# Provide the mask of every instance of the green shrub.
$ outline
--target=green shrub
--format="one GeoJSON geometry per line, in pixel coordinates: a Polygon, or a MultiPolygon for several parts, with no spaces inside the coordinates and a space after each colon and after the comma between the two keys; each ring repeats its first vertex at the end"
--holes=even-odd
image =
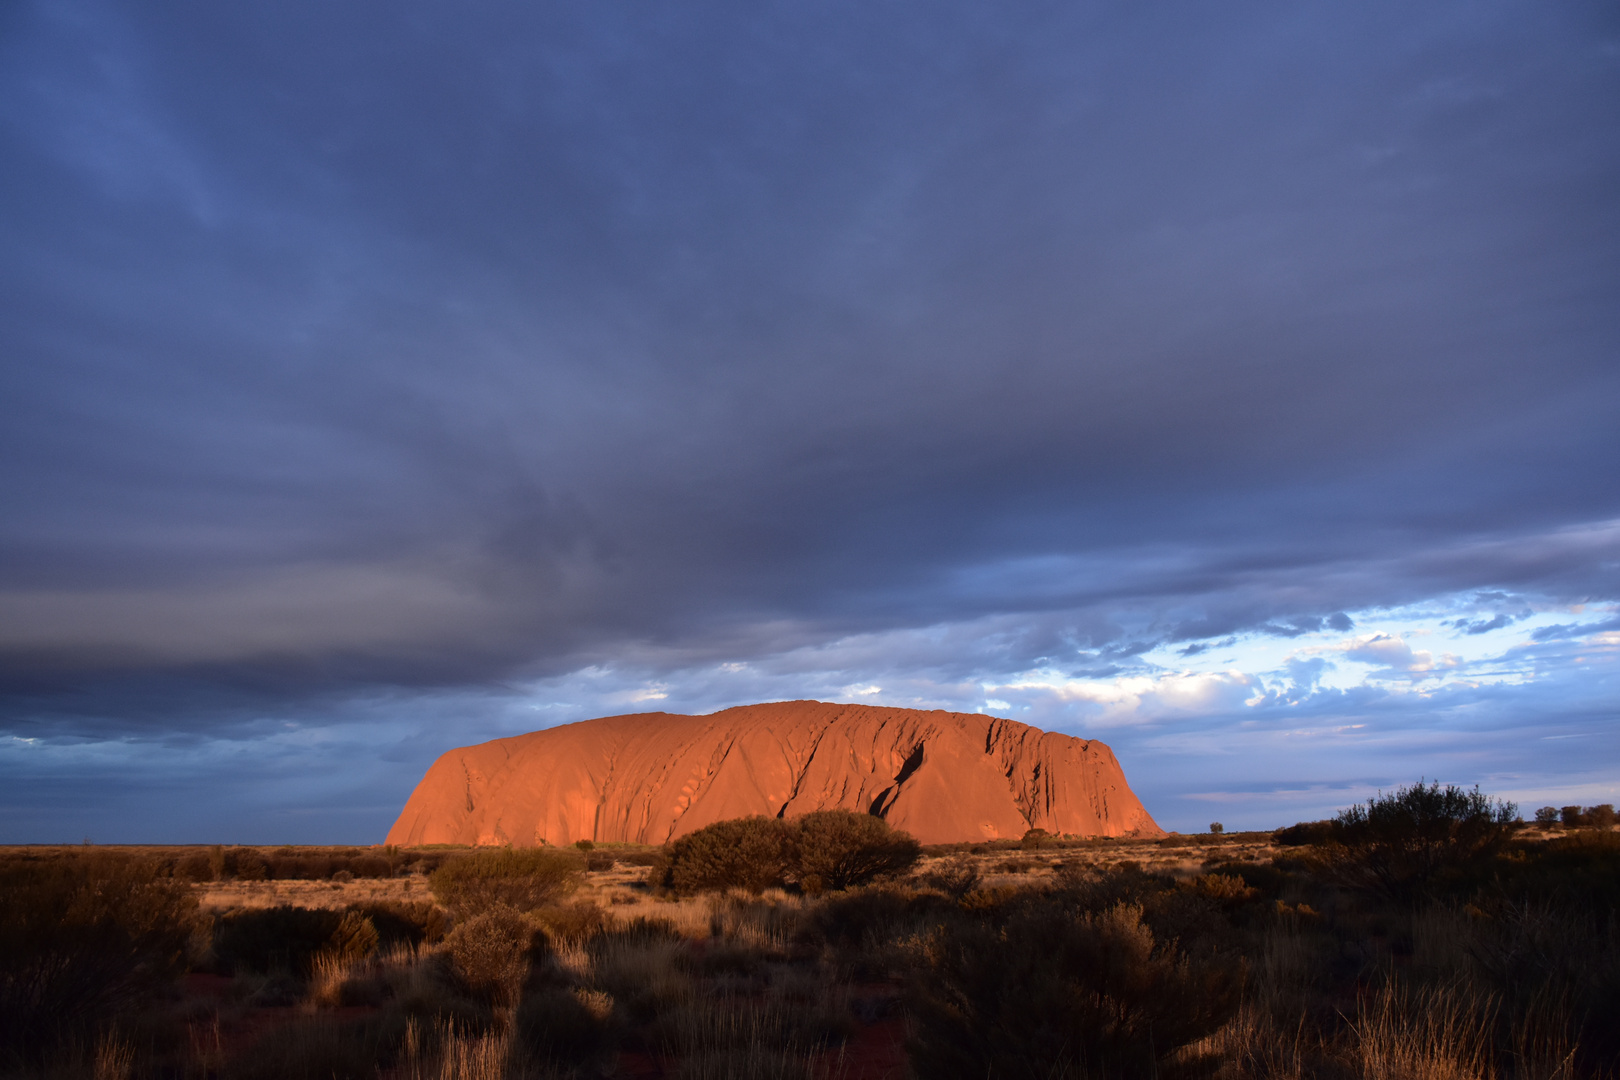
{"type": "Polygon", "coordinates": [[[98,852],[42,858],[22,857],[0,861],[0,1060],[33,1061],[64,1042],[93,1040],[96,1031],[180,974],[193,928],[198,924],[197,905],[184,882],[159,875],[155,861],[117,854],[98,852]]]}
{"type": "Polygon", "coordinates": [[[811,894],[824,890],[843,890],[907,872],[920,858],[920,845],[907,833],[893,829],[880,817],[843,810],[825,810],[807,814],[792,822],[796,834],[794,874],[800,884],[811,894]]]}
{"type": "Polygon", "coordinates": [[[526,913],[554,902],[574,890],[582,880],[583,860],[577,851],[546,848],[519,849],[503,848],[473,852],[446,859],[430,877],[430,884],[436,898],[459,919],[502,904],[526,913]]]}
{"type": "Polygon", "coordinates": [[[767,888],[785,885],[794,863],[795,829],[782,819],[757,816],[719,822],[676,839],[668,846],[660,883],[680,895],[735,887],[758,893],[767,888]]]}
{"type": "Polygon", "coordinates": [[[1166,1076],[1195,1064],[1177,1060],[1177,1052],[1219,1029],[1238,1007],[1239,969],[1211,961],[1195,963],[1169,943],[1157,941],[1138,907],[1122,904],[1098,913],[1077,913],[1057,903],[1023,905],[999,930],[987,920],[958,918],[945,926],[930,945],[927,967],[912,989],[914,1035],[907,1047],[913,1070],[919,1076],[1034,1078],[1100,1076],[1126,1079],[1166,1076]]]}

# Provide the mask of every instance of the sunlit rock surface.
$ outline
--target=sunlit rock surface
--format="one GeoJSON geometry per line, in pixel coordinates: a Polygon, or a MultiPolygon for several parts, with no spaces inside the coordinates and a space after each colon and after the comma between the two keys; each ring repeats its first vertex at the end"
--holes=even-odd
{"type": "Polygon", "coordinates": [[[985,715],[799,701],[742,706],[703,716],[645,713],[591,720],[448,751],[430,767],[387,836],[388,844],[567,844],[581,839],[658,844],[721,820],[756,814],[789,816],[835,807],[877,814],[926,843],[1021,837],[1031,827],[1081,836],[1164,835],[1129,787],[1108,746],[985,715]]]}

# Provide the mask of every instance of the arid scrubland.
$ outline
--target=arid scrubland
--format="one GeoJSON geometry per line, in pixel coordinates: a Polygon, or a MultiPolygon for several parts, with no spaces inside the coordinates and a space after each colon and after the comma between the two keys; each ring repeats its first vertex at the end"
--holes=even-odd
{"type": "Polygon", "coordinates": [[[19,1077],[478,1080],[506,1077],[1210,1077],[1388,1080],[1545,1080],[1615,1076],[1620,1032],[1620,838],[1599,807],[1519,826],[1505,808],[1474,793],[1419,785],[1339,816],[1270,834],[1172,836],[1162,841],[1029,839],[920,849],[869,821],[728,822],[664,849],[600,845],[576,849],[11,848],[0,853],[0,1074],[19,1077]]]}

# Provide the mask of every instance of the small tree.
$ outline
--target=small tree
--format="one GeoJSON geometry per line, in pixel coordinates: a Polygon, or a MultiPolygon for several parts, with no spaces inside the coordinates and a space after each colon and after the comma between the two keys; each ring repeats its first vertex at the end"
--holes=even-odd
{"type": "Polygon", "coordinates": [[[1568,827],[1577,827],[1586,824],[1585,816],[1580,805],[1562,807],[1560,815],[1562,824],[1568,827]]]}
{"type": "Polygon", "coordinates": [[[1613,804],[1600,804],[1588,809],[1585,814],[1588,825],[1606,829],[1612,827],[1616,822],[1616,813],[1613,804]]]}
{"type": "Polygon", "coordinates": [[[1224,825],[1219,822],[1212,822],[1209,827],[1210,834],[1221,835],[1224,831],[1224,825]]]}
{"type": "Polygon", "coordinates": [[[1050,834],[1047,830],[1037,827],[1032,827],[1022,836],[1021,847],[1026,850],[1039,850],[1050,838],[1050,834]]]}
{"type": "Polygon", "coordinates": [[[1535,810],[1534,819],[1537,825],[1544,826],[1551,826],[1559,823],[1560,815],[1559,809],[1551,806],[1545,806],[1535,810]]]}

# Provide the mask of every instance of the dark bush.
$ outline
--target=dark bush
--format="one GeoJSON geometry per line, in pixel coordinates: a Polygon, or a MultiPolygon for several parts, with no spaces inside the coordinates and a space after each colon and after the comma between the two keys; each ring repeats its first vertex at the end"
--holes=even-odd
{"type": "Polygon", "coordinates": [[[225,876],[245,881],[266,880],[269,876],[269,862],[259,853],[252,848],[239,847],[231,849],[225,853],[225,876]]]}
{"type": "Polygon", "coordinates": [[[661,884],[679,895],[735,887],[758,893],[767,888],[784,885],[795,862],[793,827],[780,819],[757,816],[719,822],[676,839],[668,846],[661,884]]]}
{"type": "Polygon", "coordinates": [[[1511,837],[1518,809],[1513,803],[1497,801],[1478,792],[1436,782],[1406,787],[1344,810],[1334,820],[1334,836],[1325,866],[1341,883],[1380,892],[1395,899],[1408,899],[1451,883],[1501,850],[1511,837]]]}
{"type": "Polygon", "coordinates": [[[570,904],[549,906],[537,910],[533,915],[551,936],[558,940],[576,944],[582,943],[603,929],[606,924],[606,917],[600,907],[587,900],[580,900],[570,904]]]}
{"type": "Polygon", "coordinates": [[[663,865],[664,853],[660,848],[650,848],[634,847],[628,848],[614,847],[610,853],[615,862],[628,866],[638,866],[651,867],[663,865]]]}
{"type": "Polygon", "coordinates": [[[1588,809],[1584,815],[1589,826],[1607,829],[1616,824],[1616,813],[1613,804],[1600,804],[1588,809]]]}
{"type": "Polygon", "coordinates": [[[175,977],[183,968],[186,947],[197,918],[197,905],[183,881],[159,876],[155,860],[97,852],[36,859],[28,857],[0,860],[0,1057],[16,1064],[35,1060],[63,1042],[94,1040],[95,1031],[175,977]]]}
{"type": "Polygon", "coordinates": [[[654,875],[659,884],[681,895],[737,887],[757,894],[767,888],[797,883],[808,894],[845,889],[905,872],[917,861],[921,848],[909,835],[892,829],[879,817],[842,810],[818,811],[790,821],[759,816],[719,822],[677,839],[667,847],[663,866],[654,875]]]}
{"type": "Polygon", "coordinates": [[[661,943],[678,944],[686,941],[677,926],[670,920],[655,916],[639,916],[626,922],[609,924],[586,942],[586,951],[594,958],[601,958],[616,946],[627,945],[642,947],[661,943]]]}
{"type": "Polygon", "coordinates": [[[582,879],[583,859],[577,851],[548,848],[517,849],[504,848],[469,853],[448,859],[431,875],[430,881],[435,897],[459,919],[502,904],[526,913],[554,902],[574,890],[582,879]]]}
{"type": "Polygon", "coordinates": [[[1273,835],[1273,842],[1280,846],[1297,847],[1326,844],[1333,841],[1336,834],[1334,821],[1316,821],[1299,823],[1276,831],[1273,835]]]}
{"type": "Polygon", "coordinates": [[[1561,809],[1560,818],[1563,825],[1570,827],[1578,827],[1586,824],[1585,816],[1581,807],[1577,806],[1566,806],[1561,809]]]}
{"type": "Polygon", "coordinates": [[[380,879],[392,877],[392,866],[389,860],[385,857],[373,855],[358,856],[350,860],[348,869],[357,877],[380,879]]]}
{"type": "Polygon", "coordinates": [[[379,934],[371,920],[359,911],[349,910],[342,913],[337,926],[321,951],[325,955],[335,957],[347,963],[352,963],[367,959],[376,949],[380,940],[379,934]]]}
{"type": "Polygon", "coordinates": [[[838,949],[860,951],[878,949],[924,924],[937,922],[956,911],[952,901],[927,893],[920,893],[888,885],[878,885],[830,896],[810,910],[800,932],[801,939],[819,945],[830,945],[838,949]]]}
{"type": "MultiPolygon", "coordinates": [[[[1606,918],[1620,909],[1620,833],[1586,831],[1563,835],[1546,842],[1523,845],[1497,864],[1493,891],[1514,901],[1556,905],[1569,911],[1596,914],[1606,918]]],[[[1620,935],[1620,923],[1615,928],[1620,935]]]]}
{"type": "Polygon", "coordinates": [[[1077,913],[1057,903],[1024,905],[999,930],[987,920],[955,919],[942,929],[930,947],[927,967],[912,989],[914,1036],[907,1047],[914,1073],[921,1076],[1036,1078],[1099,1076],[1125,1078],[1173,1075],[1177,1051],[1216,1031],[1236,1009],[1240,982],[1238,967],[1213,962],[1195,963],[1169,943],[1158,942],[1136,906],[1120,904],[1099,913],[1077,913]]]}
{"type": "Polygon", "coordinates": [[[213,873],[210,856],[204,852],[181,857],[176,861],[173,876],[178,879],[193,882],[205,882],[213,880],[213,873]]]}
{"type": "Polygon", "coordinates": [[[448,927],[444,911],[432,903],[423,902],[379,902],[351,905],[347,910],[359,912],[370,920],[378,932],[381,944],[405,943],[414,946],[436,943],[444,937],[448,927]]]}
{"type": "Polygon", "coordinates": [[[1543,826],[1558,824],[1560,820],[1560,812],[1556,807],[1545,806],[1534,811],[1534,819],[1537,824],[1543,826]]]}
{"type": "Polygon", "coordinates": [[[892,829],[886,821],[873,815],[841,810],[826,810],[807,814],[791,823],[796,832],[794,875],[805,891],[843,890],[907,872],[920,858],[920,845],[907,833],[892,829]]]}
{"type": "Polygon", "coordinates": [[[1049,832],[1043,828],[1033,827],[1026,831],[1021,840],[1021,847],[1027,850],[1037,850],[1050,841],[1051,837],[1049,832]]]}
{"type": "Polygon", "coordinates": [[[518,1043],[531,1059],[551,1067],[582,1064],[604,1053],[610,1046],[610,1034],[606,1016],[595,1010],[576,992],[560,986],[543,986],[526,997],[517,1008],[514,1027],[518,1043]]]}
{"type": "Polygon", "coordinates": [[[214,927],[213,950],[217,967],[223,974],[288,972],[301,978],[308,976],[314,956],[327,947],[342,922],[343,914],[332,910],[283,906],[232,911],[219,917],[214,927]]]}

